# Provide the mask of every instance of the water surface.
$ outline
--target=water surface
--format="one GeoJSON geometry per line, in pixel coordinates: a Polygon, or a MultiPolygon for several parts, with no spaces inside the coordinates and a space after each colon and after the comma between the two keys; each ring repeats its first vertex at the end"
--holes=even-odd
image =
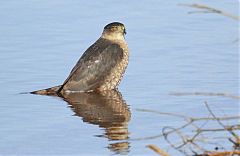
{"type": "MultiPolygon", "coordinates": [[[[182,124],[181,120],[139,111],[137,109],[149,109],[164,112],[177,113],[196,117],[209,116],[203,101],[207,101],[215,113],[220,116],[237,115],[239,111],[239,101],[228,97],[208,96],[175,96],[168,94],[174,92],[201,92],[224,93],[238,95],[239,86],[238,67],[238,42],[234,42],[238,37],[238,22],[229,18],[215,14],[188,14],[188,12],[196,9],[179,6],[177,1],[110,1],[106,0],[93,2],[53,0],[49,1],[12,1],[0,1],[0,18],[1,22],[0,29],[0,82],[1,86],[0,103],[0,155],[52,155],[107,155],[118,154],[141,155],[155,155],[152,151],[145,147],[149,144],[154,144],[166,150],[173,154],[178,155],[176,151],[169,149],[169,145],[163,139],[136,140],[139,138],[157,135],[161,133],[163,126],[178,126],[182,124]],[[126,39],[130,49],[130,62],[119,88],[120,92],[103,95],[91,95],[75,96],[64,99],[55,97],[39,96],[18,93],[45,88],[61,84],[65,79],[76,62],[82,54],[100,35],[104,26],[113,21],[121,21],[126,25],[127,31],[126,39]]],[[[182,0],[181,3],[203,3],[229,12],[238,15],[238,6],[237,1],[222,0],[202,1],[182,0]]]]}

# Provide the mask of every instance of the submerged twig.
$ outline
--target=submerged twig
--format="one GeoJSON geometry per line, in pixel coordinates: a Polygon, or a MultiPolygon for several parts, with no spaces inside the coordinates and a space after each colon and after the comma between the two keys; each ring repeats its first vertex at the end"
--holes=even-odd
{"type": "Polygon", "coordinates": [[[233,95],[231,94],[223,93],[219,93],[203,92],[173,92],[171,93],[170,94],[170,95],[179,96],[186,96],[190,95],[203,96],[215,96],[226,97],[234,99],[238,99],[239,101],[240,97],[240,96],[233,95]]]}
{"type": "Polygon", "coordinates": [[[216,120],[219,124],[220,125],[228,132],[234,137],[236,138],[234,139],[238,139],[239,138],[237,134],[234,133],[232,129],[229,128],[229,126],[225,126],[219,119],[217,119],[216,115],[213,113],[209,106],[207,102],[205,102],[205,107],[206,105],[207,109],[209,112],[216,120]]]}
{"type": "Polygon", "coordinates": [[[235,20],[240,20],[240,17],[238,16],[233,15],[227,12],[214,8],[206,5],[200,4],[180,4],[178,5],[185,6],[195,8],[204,10],[202,11],[188,12],[191,13],[215,13],[220,14],[227,17],[231,18],[235,20]]]}
{"type": "Polygon", "coordinates": [[[239,136],[233,131],[240,130],[240,124],[229,125],[225,125],[222,121],[230,121],[240,119],[240,116],[217,117],[205,101],[205,105],[211,116],[205,117],[201,117],[197,118],[191,117],[185,115],[174,113],[169,113],[146,109],[137,109],[137,111],[148,112],[157,114],[161,115],[165,115],[174,117],[179,118],[187,122],[178,127],[166,126],[162,128],[162,134],[150,137],[134,139],[134,140],[147,139],[154,139],[163,137],[170,147],[176,150],[185,155],[191,155],[195,154],[197,156],[213,156],[211,155],[217,156],[221,156],[221,154],[225,154],[231,152],[233,153],[233,155],[238,153],[239,145],[239,136]],[[217,138],[210,137],[206,134],[211,132],[218,133],[224,132],[228,132],[232,135],[224,137],[224,140],[228,140],[233,146],[233,151],[228,151],[221,145],[223,144],[216,140],[217,138]],[[205,148],[207,147],[202,144],[207,145],[215,146],[216,150],[221,148],[224,152],[208,150],[205,148]],[[221,128],[209,127],[212,123],[207,122],[211,120],[212,121],[216,121],[221,128]],[[191,131],[188,130],[191,128],[191,131]]]}
{"type": "Polygon", "coordinates": [[[154,145],[147,145],[147,147],[154,151],[158,154],[162,156],[171,156],[169,154],[161,149],[154,145]]]}
{"type": "Polygon", "coordinates": [[[221,152],[210,152],[205,154],[199,155],[197,156],[231,156],[238,155],[239,156],[240,155],[240,151],[225,151],[221,152]]]}
{"type": "Polygon", "coordinates": [[[154,110],[148,109],[141,109],[137,108],[136,111],[145,112],[156,113],[154,114],[165,115],[172,116],[181,118],[191,121],[189,120],[193,121],[192,120],[196,121],[205,120],[217,120],[215,119],[222,120],[229,120],[236,119],[240,119],[240,116],[234,116],[218,117],[217,118],[211,117],[201,117],[197,118],[191,117],[185,115],[173,113],[162,112],[154,110]]]}
{"type": "MultiPolygon", "coordinates": [[[[221,131],[225,131],[226,129],[222,128],[224,129],[201,129],[193,123],[199,121],[220,120],[222,121],[227,120],[235,120],[240,119],[240,116],[235,116],[217,117],[201,117],[197,118],[191,117],[185,115],[173,113],[162,112],[154,110],[146,109],[136,109],[137,111],[144,112],[154,113],[154,114],[170,116],[183,119],[186,123],[179,127],[174,130],[170,131],[168,131],[168,134],[175,132],[176,129],[179,130],[189,126],[190,125],[194,127],[198,130],[197,131],[205,132],[221,131]]],[[[133,138],[130,140],[148,140],[160,138],[164,136],[164,134],[157,134],[157,135],[145,137],[137,138],[133,139],[133,138]]],[[[227,126],[227,128],[232,128],[232,130],[240,130],[240,125],[229,125],[231,126],[227,126]]]]}

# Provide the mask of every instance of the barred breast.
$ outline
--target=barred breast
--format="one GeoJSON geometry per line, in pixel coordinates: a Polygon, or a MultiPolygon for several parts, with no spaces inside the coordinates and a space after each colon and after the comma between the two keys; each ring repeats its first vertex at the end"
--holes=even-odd
{"type": "Polygon", "coordinates": [[[128,47],[126,42],[122,40],[114,40],[113,42],[120,45],[120,46],[123,50],[123,57],[121,61],[112,69],[110,73],[106,78],[103,83],[103,84],[97,89],[101,91],[106,90],[111,90],[116,88],[119,84],[122,78],[128,64],[129,56],[128,47]]]}

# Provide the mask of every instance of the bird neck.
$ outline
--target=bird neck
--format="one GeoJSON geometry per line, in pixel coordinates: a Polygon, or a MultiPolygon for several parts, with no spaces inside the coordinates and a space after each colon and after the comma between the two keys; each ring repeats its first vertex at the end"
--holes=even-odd
{"type": "Polygon", "coordinates": [[[121,33],[115,32],[104,32],[106,31],[103,32],[101,37],[105,39],[112,40],[125,40],[124,37],[125,36],[121,33]]]}

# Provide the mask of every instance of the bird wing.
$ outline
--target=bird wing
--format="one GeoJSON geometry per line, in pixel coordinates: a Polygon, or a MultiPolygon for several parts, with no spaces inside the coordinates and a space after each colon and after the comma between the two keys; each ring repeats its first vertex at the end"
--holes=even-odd
{"type": "Polygon", "coordinates": [[[123,56],[123,50],[118,44],[112,43],[110,40],[102,39],[101,38],[96,42],[90,47],[89,47],[79,60],[72,70],[70,74],[61,87],[58,91],[59,93],[64,87],[64,89],[74,91],[88,91],[95,88],[99,87],[99,86],[104,80],[106,76],[110,73],[114,66],[118,64],[121,60],[123,56]]]}

